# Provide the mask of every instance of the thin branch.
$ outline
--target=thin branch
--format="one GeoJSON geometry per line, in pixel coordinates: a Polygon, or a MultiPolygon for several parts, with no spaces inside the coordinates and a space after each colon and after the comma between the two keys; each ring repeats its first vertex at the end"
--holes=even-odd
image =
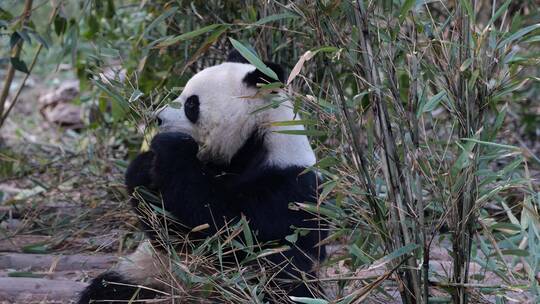
{"type": "MultiPolygon", "coordinates": [[[[0,94],[0,117],[4,116],[5,105],[14,76],[15,72],[15,68],[13,64],[9,64],[4,83],[2,90],[0,94]]],[[[29,18],[31,13],[33,0],[26,0],[23,11],[22,17],[20,20],[20,24],[23,25],[29,18]]],[[[23,40],[19,38],[19,40],[13,47],[11,53],[11,59],[19,59],[23,44],[23,40]]],[[[0,127],[2,125],[0,122],[0,127]]]]}

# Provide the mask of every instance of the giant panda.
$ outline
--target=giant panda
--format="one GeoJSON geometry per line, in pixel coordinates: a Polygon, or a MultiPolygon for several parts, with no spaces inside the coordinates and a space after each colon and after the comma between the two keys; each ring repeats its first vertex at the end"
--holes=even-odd
{"type": "MultiPolygon", "coordinates": [[[[238,52],[233,51],[224,63],[204,69],[193,76],[186,84],[181,94],[174,102],[175,106],[168,106],[158,112],[157,117],[160,131],[151,141],[150,150],[137,156],[129,166],[126,175],[126,187],[133,194],[142,187],[160,193],[164,210],[174,216],[175,222],[169,229],[199,240],[212,236],[226,225],[230,225],[244,217],[260,243],[276,242],[280,245],[288,245],[290,249],[264,257],[280,267],[275,280],[284,279],[278,285],[288,296],[311,297],[313,290],[303,280],[315,278],[314,266],[325,258],[325,247],[319,244],[327,235],[315,215],[301,209],[289,208],[292,202],[317,202],[319,177],[317,173],[309,169],[317,160],[306,135],[291,135],[275,132],[284,129],[304,130],[302,125],[277,126],[271,122],[299,120],[290,101],[284,100],[269,107],[270,101],[258,93],[258,85],[274,81],[249,64],[238,52]],[[303,228],[305,232],[300,234],[294,244],[285,238],[295,232],[295,228],[303,228]]],[[[96,277],[81,294],[78,303],[88,303],[92,301],[148,299],[160,294],[153,288],[161,288],[155,277],[159,271],[155,261],[167,252],[154,241],[158,238],[140,210],[143,201],[140,196],[131,200],[142,219],[141,223],[149,238],[131,256],[120,262],[115,268],[96,277]],[[141,285],[153,287],[152,289],[139,289],[141,285]]],[[[273,63],[266,63],[283,82],[285,76],[281,67],[273,63]]],[[[276,303],[284,303],[286,300],[269,300],[276,303]]]]}

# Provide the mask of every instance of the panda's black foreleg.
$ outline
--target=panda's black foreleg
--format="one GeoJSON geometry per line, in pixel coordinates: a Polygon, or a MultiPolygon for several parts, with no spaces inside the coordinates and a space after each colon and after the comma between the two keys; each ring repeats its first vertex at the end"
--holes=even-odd
{"type": "Polygon", "coordinates": [[[101,274],[92,280],[90,284],[83,290],[79,296],[78,304],[86,304],[94,302],[99,303],[117,303],[121,301],[129,302],[130,300],[134,301],[129,303],[142,303],[146,300],[155,298],[158,294],[146,288],[137,287],[136,283],[129,280],[121,274],[114,271],[109,271],[101,274]]]}
{"type": "Polygon", "coordinates": [[[187,232],[194,228],[205,224],[209,224],[208,229],[190,235],[196,238],[211,235],[224,225],[224,218],[233,219],[240,214],[224,201],[224,197],[216,188],[212,175],[207,173],[203,164],[197,157],[198,147],[197,143],[188,135],[176,132],[162,133],[155,136],[151,144],[151,149],[155,155],[153,170],[153,179],[162,196],[164,206],[167,211],[173,215],[180,224],[187,228],[187,232]]]}
{"type": "Polygon", "coordinates": [[[130,163],[126,171],[125,178],[125,182],[127,187],[130,194],[138,187],[143,186],[149,189],[154,188],[154,185],[151,172],[154,159],[155,155],[152,151],[148,151],[140,154],[130,163]]]}
{"type": "Polygon", "coordinates": [[[187,173],[179,171],[188,165],[192,165],[198,163],[196,156],[198,149],[196,142],[188,135],[177,132],[158,133],[152,140],[150,150],[139,154],[129,165],[126,171],[125,178],[125,182],[129,193],[132,194],[135,189],[142,186],[150,190],[159,190],[163,183],[169,180],[180,173],[187,173]]]}

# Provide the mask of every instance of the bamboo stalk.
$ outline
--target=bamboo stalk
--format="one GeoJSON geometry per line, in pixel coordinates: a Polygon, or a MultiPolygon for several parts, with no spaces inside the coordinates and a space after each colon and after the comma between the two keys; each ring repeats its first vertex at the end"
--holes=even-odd
{"type": "MultiPolygon", "coordinates": [[[[478,146],[475,146],[471,154],[471,164],[458,173],[457,178],[465,180],[458,194],[454,206],[455,217],[454,222],[455,227],[453,236],[454,266],[453,283],[457,284],[455,291],[452,295],[454,304],[466,304],[469,300],[467,289],[465,286],[468,282],[470,258],[474,224],[474,218],[475,200],[477,184],[475,173],[478,156],[478,146]]],[[[474,95],[475,89],[468,87],[467,78],[461,73],[459,73],[457,83],[457,94],[458,111],[461,116],[459,134],[460,138],[472,138],[479,126],[480,110],[477,106],[478,100],[478,96],[474,95]]],[[[458,66],[461,66],[470,56],[470,17],[463,6],[460,2],[457,9],[458,38],[460,45],[458,52],[458,66]]]]}
{"type": "MultiPolygon", "coordinates": [[[[2,89],[0,93],[0,117],[4,116],[5,105],[14,76],[15,72],[15,68],[13,64],[9,64],[4,82],[2,89]]],[[[31,13],[33,0],[25,0],[25,2],[21,20],[20,21],[21,25],[25,23],[28,18],[29,18],[31,13]]],[[[19,59],[22,48],[23,40],[21,39],[12,47],[11,54],[11,58],[19,59]]]]}
{"type": "MultiPolygon", "coordinates": [[[[378,119],[378,131],[381,135],[383,139],[383,170],[389,194],[391,222],[396,224],[391,227],[394,244],[387,244],[387,249],[391,249],[395,250],[411,243],[416,243],[415,239],[410,233],[407,223],[408,217],[405,213],[408,207],[412,207],[413,203],[408,191],[400,185],[408,185],[403,176],[399,159],[395,138],[392,130],[387,106],[383,99],[380,91],[381,81],[378,75],[379,71],[376,67],[374,61],[374,56],[369,35],[369,29],[367,25],[367,12],[363,11],[361,3],[357,0],[357,12],[356,17],[359,28],[359,40],[363,56],[365,76],[370,85],[376,89],[372,96],[378,119]]],[[[422,296],[415,258],[412,256],[406,259],[407,269],[402,272],[398,272],[402,286],[400,289],[404,302],[409,303],[416,303],[421,300],[422,296]]]]}
{"type": "MultiPolygon", "coordinates": [[[[0,128],[2,127],[11,111],[19,99],[18,99],[32,71],[43,48],[43,44],[40,44],[38,47],[30,65],[28,68],[28,72],[23,79],[20,86],[19,86],[15,95],[10,105],[5,112],[0,111],[0,128]]],[[[47,27],[50,27],[58,10],[58,6],[55,6],[50,15],[47,27]]],[[[2,103],[2,108],[4,105],[2,103]]],[[[12,67],[10,64],[10,68],[12,67]]],[[[9,87],[8,90],[9,92],[9,87]]]]}

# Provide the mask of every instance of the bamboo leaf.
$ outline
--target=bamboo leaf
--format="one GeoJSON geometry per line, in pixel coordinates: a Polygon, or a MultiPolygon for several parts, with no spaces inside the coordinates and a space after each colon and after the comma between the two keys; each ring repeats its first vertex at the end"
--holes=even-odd
{"type": "Polygon", "coordinates": [[[276,131],[273,131],[273,132],[282,134],[293,135],[302,135],[318,137],[327,135],[325,131],[317,130],[280,130],[276,131]]]}
{"type": "Polygon", "coordinates": [[[523,257],[527,257],[529,256],[529,252],[527,250],[521,249],[504,249],[506,250],[501,250],[502,254],[505,255],[516,256],[523,257]]]}
{"type": "Polygon", "coordinates": [[[518,150],[519,151],[520,149],[521,148],[509,145],[501,144],[493,142],[488,142],[472,138],[463,138],[461,139],[468,142],[472,142],[484,145],[501,148],[506,149],[514,150],[518,150]]]}
{"type": "Polygon", "coordinates": [[[257,56],[241,43],[233,38],[229,38],[229,39],[233,46],[247,61],[253,65],[260,71],[271,78],[275,80],[280,81],[276,73],[260,60],[257,56]]]}
{"type": "Polygon", "coordinates": [[[28,74],[29,72],[28,68],[25,62],[20,59],[15,57],[11,57],[10,60],[11,63],[15,69],[21,72],[28,74]]]}
{"type": "Polygon", "coordinates": [[[333,180],[331,180],[323,184],[323,189],[320,196],[320,200],[325,200],[328,195],[336,186],[337,185],[337,181],[333,180]]]}
{"type": "Polygon", "coordinates": [[[313,125],[317,124],[317,121],[315,120],[311,120],[305,119],[307,120],[299,120],[281,121],[276,121],[271,123],[271,126],[284,126],[303,125],[313,125]]]}
{"type": "Polygon", "coordinates": [[[261,25],[279,20],[284,19],[294,18],[298,18],[298,16],[294,14],[290,13],[283,13],[279,14],[276,14],[264,17],[253,24],[257,25],[261,25]]]}
{"type": "Polygon", "coordinates": [[[491,18],[488,23],[487,22],[486,28],[488,28],[504,13],[508,8],[508,7],[512,0],[508,0],[499,7],[495,13],[491,18]]]}
{"type": "Polygon", "coordinates": [[[18,277],[37,278],[42,278],[46,276],[46,274],[44,273],[35,273],[27,271],[13,271],[15,272],[10,272],[6,275],[9,277],[18,277]]]}
{"type": "Polygon", "coordinates": [[[316,299],[304,297],[301,297],[289,296],[290,299],[298,303],[309,304],[328,304],[329,302],[325,300],[321,299],[316,299]]]}
{"type": "Polygon", "coordinates": [[[460,67],[460,72],[462,72],[468,69],[469,67],[472,63],[473,62],[472,58],[467,58],[462,64],[460,67]]]}
{"type": "Polygon", "coordinates": [[[65,31],[67,27],[67,19],[63,17],[59,14],[57,14],[54,19],[54,27],[55,33],[59,36],[66,32],[65,31]]]}
{"type": "Polygon", "coordinates": [[[245,217],[246,216],[242,216],[241,222],[242,224],[242,229],[247,248],[250,250],[252,249],[254,244],[251,230],[250,229],[249,225],[245,217]]]}
{"type": "Polygon", "coordinates": [[[49,245],[41,243],[36,243],[38,244],[30,244],[25,246],[21,248],[23,253],[42,254],[49,253],[51,248],[50,247],[49,245]]]}
{"type": "Polygon", "coordinates": [[[397,258],[410,253],[417,249],[420,245],[413,243],[411,243],[395,250],[394,251],[375,262],[370,268],[372,269],[377,268],[384,265],[389,262],[397,258]]]}
{"type": "Polygon", "coordinates": [[[458,144],[462,150],[461,154],[458,157],[454,163],[451,169],[451,172],[452,176],[457,176],[458,172],[463,169],[469,166],[470,165],[471,153],[473,149],[476,144],[476,142],[472,141],[466,141],[464,145],[462,146],[458,144]]]}
{"type": "Polygon", "coordinates": [[[408,13],[416,2],[415,0],[405,0],[405,1],[400,10],[399,17],[399,22],[402,23],[406,17],[408,13]]]}
{"type": "Polygon", "coordinates": [[[469,19],[474,21],[475,17],[475,14],[471,4],[470,0],[460,0],[460,2],[464,7],[467,13],[469,19]]]}
{"type": "Polygon", "coordinates": [[[423,106],[423,108],[422,112],[430,112],[434,110],[439,104],[443,97],[446,96],[446,92],[444,91],[442,91],[440,92],[429,99],[427,103],[423,106]]]}
{"type": "Polygon", "coordinates": [[[504,46],[522,38],[522,37],[535,30],[540,28],[540,23],[538,23],[526,27],[519,30],[505,39],[503,40],[499,43],[497,48],[504,47],[504,46]]]}
{"type": "Polygon", "coordinates": [[[192,39],[198,36],[202,35],[215,29],[222,26],[226,26],[227,25],[217,24],[212,24],[193,31],[176,36],[172,37],[169,37],[162,41],[158,43],[158,47],[164,47],[172,45],[178,43],[178,42],[187,40],[192,39]]]}
{"type": "Polygon", "coordinates": [[[178,9],[177,7],[174,7],[166,11],[149,24],[146,28],[142,35],[146,37],[149,32],[160,23],[171,16],[175,13],[176,13],[178,9]]]}

